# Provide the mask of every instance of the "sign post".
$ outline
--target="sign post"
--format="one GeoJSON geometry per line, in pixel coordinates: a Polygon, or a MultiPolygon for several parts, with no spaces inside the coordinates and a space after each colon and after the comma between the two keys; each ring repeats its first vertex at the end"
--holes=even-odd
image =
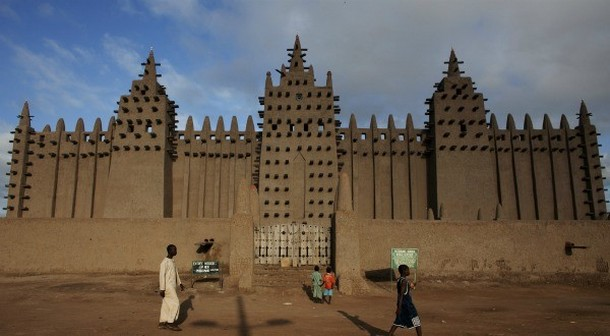
{"type": "Polygon", "coordinates": [[[413,276],[413,282],[416,282],[417,269],[418,265],[418,258],[419,252],[418,248],[391,248],[391,262],[390,269],[391,267],[390,281],[392,278],[393,273],[402,263],[408,266],[413,276]]]}

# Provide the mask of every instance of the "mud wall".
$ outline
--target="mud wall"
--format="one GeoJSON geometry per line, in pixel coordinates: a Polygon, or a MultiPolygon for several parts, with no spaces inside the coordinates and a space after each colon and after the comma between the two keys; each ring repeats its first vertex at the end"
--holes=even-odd
{"type": "MultiPolygon", "coordinates": [[[[478,277],[495,278],[509,276],[534,279],[540,276],[562,273],[589,274],[594,273],[608,273],[608,263],[610,259],[610,223],[606,221],[457,221],[400,221],[362,220],[360,224],[360,262],[363,273],[369,273],[390,268],[390,248],[419,248],[419,261],[418,274],[439,277],[445,276],[478,277]],[[566,240],[588,248],[574,249],[571,256],[566,255],[565,249],[566,240]]],[[[341,224],[340,217],[337,225],[341,224]]]]}
{"type": "Polygon", "coordinates": [[[200,259],[221,261],[221,270],[224,264],[228,273],[230,229],[231,219],[200,220],[165,219],[0,219],[0,273],[59,273],[104,272],[118,273],[127,272],[157,272],[160,263],[166,254],[166,246],[171,242],[179,248],[176,260],[181,274],[190,274],[192,260],[200,259]],[[204,254],[196,253],[198,247],[196,243],[213,238],[215,242],[210,251],[204,254]]]}
{"type": "MultiPolygon", "coordinates": [[[[343,253],[338,249],[336,258],[345,264],[359,264],[362,274],[389,269],[391,248],[419,248],[418,276],[451,276],[496,278],[510,276],[527,279],[556,273],[593,274],[607,273],[610,259],[610,223],[606,221],[420,221],[360,220],[352,218],[359,233],[359,263],[352,252],[343,253]],[[572,242],[587,249],[574,249],[571,257],[565,254],[565,241],[572,242]]],[[[230,250],[231,219],[39,219],[0,219],[0,273],[156,272],[160,261],[164,258],[166,244],[172,243],[178,246],[177,262],[182,274],[189,274],[192,259],[218,260],[228,273],[230,250]],[[197,254],[198,242],[214,237],[215,243],[207,254],[197,254]]],[[[347,219],[340,215],[336,218],[338,227],[347,219]]]]}

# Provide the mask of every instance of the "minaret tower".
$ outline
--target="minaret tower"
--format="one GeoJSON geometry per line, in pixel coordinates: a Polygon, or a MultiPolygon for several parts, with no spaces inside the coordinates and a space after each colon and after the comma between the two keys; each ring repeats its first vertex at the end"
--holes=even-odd
{"type": "Polygon", "coordinates": [[[436,91],[427,102],[429,106],[429,122],[432,138],[428,145],[431,152],[430,184],[432,191],[429,195],[429,206],[436,210],[436,216],[454,219],[492,219],[498,202],[498,198],[490,135],[486,120],[486,113],[483,95],[475,91],[474,83],[471,78],[462,76],[463,72],[459,68],[460,63],[452,49],[445,77],[435,85],[436,91]]]}
{"type": "Polygon", "coordinates": [[[335,113],[339,113],[339,107],[333,104],[340,99],[333,95],[332,78],[331,73],[327,72],[326,85],[316,87],[313,66],[305,66],[305,49],[301,48],[299,37],[297,35],[293,48],[288,50],[290,66],[281,66],[279,86],[272,85],[271,73],[267,73],[264,97],[258,98],[265,109],[258,114],[263,117],[259,177],[260,213],[261,225],[270,224],[301,223],[329,225],[334,212],[338,165],[337,161],[335,113]]]}
{"type": "Polygon", "coordinates": [[[27,169],[29,165],[28,160],[28,154],[30,142],[30,136],[33,131],[30,126],[31,123],[30,118],[29,105],[26,101],[19,116],[19,125],[10,133],[14,134],[12,150],[8,153],[11,154],[10,169],[8,173],[9,177],[9,182],[7,186],[8,190],[7,199],[6,216],[10,218],[22,217],[23,211],[27,210],[24,206],[24,201],[28,196],[25,195],[25,189],[29,187],[26,183],[26,177],[28,173],[27,169]]]}
{"type": "Polygon", "coordinates": [[[116,126],[112,143],[111,163],[108,181],[107,196],[104,211],[104,218],[160,218],[172,216],[172,161],[175,155],[176,143],[176,114],[175,110],[178,106],[168,98],[164,87],[157,82],[156,65],[152,49],[144,65],[144,73],[141,79],[133,81],[129,95],[123,95],[118,103],[116,126]]]}
{"type": "Polygon", "coordinates": [[[603,178],[601,172],[603,168],[600,161],[599,146],[597,139],[598,134],[595,127],[590,122],[588,110],[583,100],[581,103],[580,110],[578,115],[579,119],[579,123],[578,127],[581,138],[583,148],[582,153],[583,164],[580,168],[584,171],[584,179],[587,187],[583,191],[586,195],[585,207],[589,210],[584,214],[586,219],[607,219],[607,214],[605,196],[604,191],[603,178]]]}

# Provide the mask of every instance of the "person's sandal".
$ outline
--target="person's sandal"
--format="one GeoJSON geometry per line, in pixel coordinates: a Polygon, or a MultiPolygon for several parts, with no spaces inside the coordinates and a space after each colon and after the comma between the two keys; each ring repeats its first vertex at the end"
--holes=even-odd
{"type": "Polygon", "coordinates": [[[182,331],[182,329],[178,326],[174,324],[170,324],[168,322],[167,326],[167,329],[174,331],[182,331]]]}
{"type": "Polygon", "coordinates": [[[160,322],[158,326],[159,329],[167,329],[167,323],[165,322],[160,322]]]}

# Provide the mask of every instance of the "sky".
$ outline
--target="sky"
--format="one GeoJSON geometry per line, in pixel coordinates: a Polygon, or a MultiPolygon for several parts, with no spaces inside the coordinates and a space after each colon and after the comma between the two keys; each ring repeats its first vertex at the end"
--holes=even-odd
{"type": "Polygon", "coordinates": [[[455,50],[465,76],[473,77],[479,92],[488,99],[486,106],[497,118],[500,128],[505,128],[508,114],[513,114],[517,128],[522,128],[526,114],[530,115],[536,128],[542,128],[543,115],[548,114],[553,126],[558,129],[561,115],[566,115],[571,127],[575,127],[581,101],[585,102],[599,133],[604,166],[609,166],[610,130],[610,0],[487,0],[386,0],[382,1],[346,0],[295,1],[291,0],[227,1],[165,0],[112,0],[98,1],[76,0],[0,0],[0,171],[0,194],[6,195],[6,188],[11,134],[24,103],[28,101],[34,130],[41,131],[48,123],[54,131],[58,119],[63,118],[67,130],[73,130],[79,117],[84,120],[86,130],[92,130],[96,118],[100,118],[105,130],[121,95],[128,94],[131,83],[143,70],[142,65],[152,47],[168,96],[178,104],[179,129],[183,129],[188,116],[192,116],[196,130],[201,127],[204,117],[209,116],[214,129],[220,116],[228,130],[232,115],[237,117],[240,128],[244,129],[248,115],[260,123],[258,97],[264,95],[265,74],[271,72],[275,86],[280,80],[275,70],[288,63],[287,48],[292,48],[296,35],[307,50],[306,60],[314,69],[319,85],[324,85],[327,70],[333,73],[334,95],[339,95],[342,112],[338,117],[345,126],[354,113],[359,127],[368,127],[373,114],[379,127],[386,127],[389,114],[393,116],[397,127],[405,127],[408,113],[412,115],[416,129],[424,127],[426,106],[424,102],[434,91],[433,84],[442,80],[451,49],[455,50]]]}

